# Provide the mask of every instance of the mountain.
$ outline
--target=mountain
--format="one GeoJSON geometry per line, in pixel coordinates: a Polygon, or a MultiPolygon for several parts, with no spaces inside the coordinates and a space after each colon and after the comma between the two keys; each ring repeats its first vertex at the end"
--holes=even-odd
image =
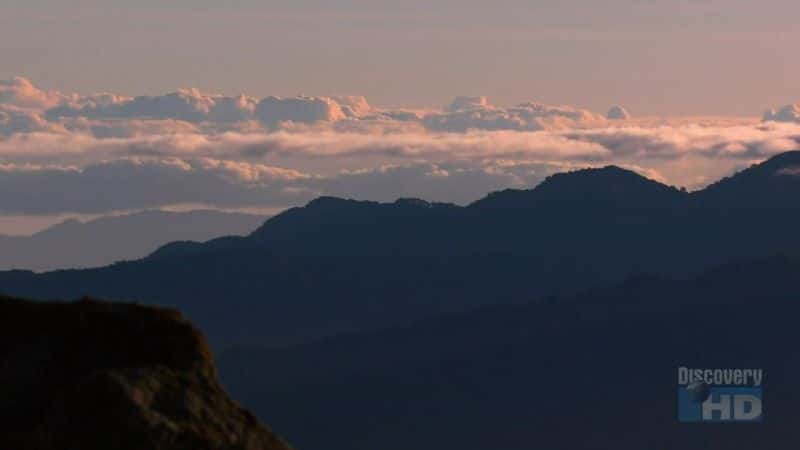
{"type": "Polygon", "coordinates": [[[65,221],[33,235],[24,237],[0,236],[0,270],[27,269],[38,271],[72,268],[97,267],[123,260],[140,259],[166,243],[179,240],[203,241],[225,235],[250,233],[264,221],[263,216],[209,211],[183,212],[147,211],[125,215],[104,217],[83,223],[73,219],[65,221]]]}
{"type": "Polygon", "coordinates": [[[0,297],[0,382],[0,396],[3,406],[0,410],[0,447],[21,450],[101,449],[134,450],[198,449],[217,450],[291,450],[284,441],[229,398],[218,382],[210,351],[201,333],[175,311],[128,304],[103,302],[86,299],[75,303],[43,303],[0,297]]]}
{"type": "Polygon", "coordinates": [[[566,173],[560,173],[549,177],[533,190],[520,190],[510,189],[494,193],[474,203],[471,207],[485,211],[499,211],[550,207],[565,210],[577,206],[583,208],[590,205],[596,208],[622,208],[628,210],[673,208],[682,206],[688,197],[685,192],[643,177],[631,171],[614,166],[600,168],[584,169],[566,173]]]}
{"type": "Polygon", "coordinates": [[[769,209],[796,201],[800,191],[800,152],[789,152],[775,156],[762,164],[754,165],[738,173],[734,176],[723,179],[711,185],[704,190],[697,193],[698,199],[704,207],[715,207],[726,211],[744,208],[753,209],[769,209]]]}
{"type": "Polygon", "coordinates": [[[800,358],[793,345],[799,338],[800,259],[777,257],[723,265],[686,279],[671,279],[658,276],[635,276],[621,283],[572,296],[544,299],[516,305],[496,305],[469,312],[429,319],[410,326],[343,336],[285,349],[244,348],[227,351],[219,360],[221,376],[232,393],[260,416],[295,437],[299,448],[336,450],[457,448],[467,450],[493,448],[524,450],[535,448],[582,450],[659,448],[681,450],[702,450],[710,448],[779,450],[800,442],[800,420],[796,411],[800,395],[795,383],[800,375],[800,358]],[[764,369],[763,424],[686,424],[677,421],[678,368],[764,369]]]}
{"type": "Polygon", "coordinates": [[[630,171],[613,166],[554,175],[533,189],[498,192],[466,207],[404,199],[389,204],[324,197],[271,218],[249,236],[223,238],[204,243],[172,243],[143,259],[90,270],[58,271],[39,275],[22,271],[0,273],[0,292],[36,298],[72,298],[88,294],[117,299],[130,299],[179,308],[204,329],[216,349],[245,344],[288,346],[343,333],[360,332],[411,323],[423,318],[495,304],[518,303],[550,295],[568,295],[644,273],[678,278],[725,262],[794,253],[800,248],[800,179],[792,174],[800,151],[776,157],[702,191],[689,193],[649,180],[630,171]],[[772,191],[781,192],[775,201],[743,201],[772,191]]]}

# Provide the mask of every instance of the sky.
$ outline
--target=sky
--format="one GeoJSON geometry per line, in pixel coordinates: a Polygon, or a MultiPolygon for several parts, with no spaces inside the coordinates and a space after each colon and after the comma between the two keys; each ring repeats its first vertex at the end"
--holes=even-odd
{"type": "Polygon", "coordinates": [[[800,85],[795,82],[800,63],[794,56],[800,39],[796,18],[800,16],[800,3],[790,0],[497,0],[490,2],[474,0],[266,0],[177,0],[165,1],[81,0],[1,0],[0,5],[0,79],[23,74],[46,88],[82,92],[109,91],[129,94],[157,94],[186,86],[233,95],[244,91],[257,96],[355,94],[366,96],[377,106],[439,106],[459,95],[485,95],[504,106],[523,98],[600,110],[620,102],[639,115],[758,115],[766,107],[800,98],[800,85]]]}
{"type": "Polygon", "coordinates": [[[798,149],[800,141],[800,59],[794,57],[800,38],[800,3],[782,0],[747,1],[629,0],[364,1],[148,0],[0,0],[0,233],[29,234],[67,217],[92,217],[153,208],[184,209],[189,205],[229,210],[278,211],[324,195],[383,201],[409,197],[466,204],[501,188],[531,188],[555,172],[614,164],[667,184],[697,189],[781,152],[798,149]]]}

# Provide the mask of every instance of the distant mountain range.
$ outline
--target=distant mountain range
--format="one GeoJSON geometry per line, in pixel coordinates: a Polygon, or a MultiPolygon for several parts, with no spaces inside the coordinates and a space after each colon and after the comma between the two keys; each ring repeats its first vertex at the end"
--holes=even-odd
{"type": "Polygon", "coordinates": [[[600,449],[749,450],[781,450],[800,441],[798,422],[800,355],[793,349],[800,336],[800,259],[776,257],[720,266],[685,280],[639,275],[619,284],[568,297],[545,299],[521,305],[501,305],[430,319],[407,327],[343,336],[292,348],[276,350],[233,349],[220,357],[221,374],[231,394],[292,438],[299,449],[314,450],[489,449],[519,450],[538,449],[596,450],[600,449]],[[677,421],[678,370],[682,366],[696,368],[758,368],[764,370],[764,422],[759,424],[682,424],[677,421]]]}
{"type": "Polygon", "coordinates": [[[99,267],[119,261],[140,259],[166,243],[180,240],[195,241],[204,241],[226,235],[242,235],[250,233],[263,222],[264,217],[256,215],[199,210],[187,212],[147,211],[125,215],[105,217],[86,222],[68,220],[30,236],[0,236],[0,270],[25,269],[40,271],[75,268],[99,267]]]}
{"type": "Polygon", "coordinates": [[[221,377],[233,395],[305,450],[420,449],[458,448],[463,450],[544,448],[578,450],[655,448],[693,450],[712,448],[781,450],[800,440],[796,411],[800,362],[792,347],[799,337],[800,284],[800,152],[787,152],[695,192],[685,192],[613,166],[554,175],[533,189],[499,191],[465,207],[407,198],[386,204],[324,197],[275,216],[247,236],[218,238],[205,243],[173,242],[139,260],[90,269],[36,273],[21,270],[0,272],[0,293],[43,299],[95,296],[179,307],[205,331],[220,358],[221,377]],[[676,422],[677,367],[708,368],[759,368],[765,371],[764,423],[733,426],[690,426],[676,422]]]}
{"type": "Polygon", "coordinates": [[[687,193],[614,166],[556,174],[533,189],[496,192],[466,207],[408,199],[385,204],[323,197],[273,217],[247,237],[227,237],[204,243],[172,243],[141,260],[94,269],[53,272],[39,275],[23,271],[0,273],[0,292],[34,298],[74,298],[85,294],[179,307],[206,332],[216,350],[243,344],[279,347],[346,333],[370,331],[411,323],[423,318],[496,304],[524,303],[540,297],[568,295],[644,273],[678,278],[727,262],[794,253],[800,248],[800,152],[789,151],[697,192],[687,193]]]}

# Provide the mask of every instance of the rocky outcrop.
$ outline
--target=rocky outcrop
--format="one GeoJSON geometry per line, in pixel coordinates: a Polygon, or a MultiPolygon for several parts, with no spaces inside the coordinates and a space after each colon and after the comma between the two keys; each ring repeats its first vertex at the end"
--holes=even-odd
{"type": "Polygon", "coordinates": [[[173,310],[85,299],[74,303],[36,302],[0,297],[0,448],[22,450],[132,450],[185,449],[288,450],[289,446],[248,412],[231,400],[219,384],[211,354],[201,333],[173,310]]]}

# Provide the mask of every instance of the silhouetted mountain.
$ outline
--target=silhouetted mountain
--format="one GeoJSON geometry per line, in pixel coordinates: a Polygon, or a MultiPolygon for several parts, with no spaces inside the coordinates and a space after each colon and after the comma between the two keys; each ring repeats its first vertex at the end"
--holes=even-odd
{"type": "Polygon", "coordinates": [[[743,208],[765,210],[777,207],[787,208],[796,204],[800,190],[800,152],[789,152],[776,156],[761,164],[755,165],[732,176],[711,185],[696,194],[703,207],[716,208],[723,212],[743,208]]]}
{"type": "Polygon", "coordinates": [[[639,276],[617,285],[593,290],[580,295],[525,304],[487,307],[476,311],[430,319],[411,326],[376,332],[343,336],[283,350],[237,349],[223,354],[219,361],[222,377],[232,394],[280,429],[296,437],[296,444],[302,449],[439,449],[444,448],[525,450],[534,448],[582,450],[615,449],[628,450],[783,449],[800,442],[799,392],[800,361],[793,347],[799,338],[800,259],[773,258],[717,267],[691,279],[675,280],[654,276],[639,276]],[[756,368],[764,370],[764,422],[759,424],[682,424],[677,421],[678,368],[682,366],[696,368],[756,368]]]}
{"type": "Polygon", "coordinates": [[[447,230],[443,227],[451,225],[451,221],[462,208],[450,204],[432,203],[417,199],[401,199],[391,203],[347,200],[330,197],[322,197],[308,203],[305,207],[292,209],[269,220],[251,235],[252,239],[269,248],[318,252],[332,249],[345,250],[350,253],[365,251],[370,253],[387,251],[386,246],[394,246],[390,250],[408,250],[408,245],[432,244],[432,236],[439,240],[447,230]]]}
{"type": "Polygon", "coordinates": [[[201,333],[174,311],[134,305],[85,300],[75,303],[42,303],[0,297],[0,433],[0,448],[20,450],[110,450],[162,450],[186,449],[209,450],[291,450],[282,440],[229,398],[219,383],[210,352],[201,333]]]}
{"type": "Polygon", "coordinates": [[[250,233],[264,221],[263,216],[212,211],[172,212],[160,211],[147,211],[126,215],[104,217],[83,223],[74,219],[68,220],[28,237],[0,236],[0,269],[27,269],[39,271],[70,268],[97,267],[123,260],[140,259],[166,243],[178,240],[203,241],[225,235],[250,233]]]}
{"type": "Polygon", "coordinates": [[[485,198],[474,203],[471,207],[484,211],[503,211],[544,207],[559,209],[566,212],[573,208],[585,208],[589,206],[596,209],[619,208],[627,210],[647,209],[662,209],[666,207],[680,207],[685,203],[688,197],[685,192],[643,177],[632,171],[613,166],[597,169],[587,169],[552,175],[532,190],[515,190],[511,189],[490,194],[485,198]]]}
{"type": "Polygon", "coordinates": [[[467,310],[481,305],[520,302],[546,295],[565,295],[641,273],[680,277],[717,264],[784,253],[800,249],[800,194],[789,181],[780,201],[765,202],[756,215],[751,208],[725,208],[730,199],[773,190],[773,178],[752,173],[791,173],[798,152],[775,158],[704,191],[688,194],[619,168],[591,169],[553,176],[532,190],[503,191],[463,208],[411,199],[385,204],[324,197],[271,218],[249,237],[219,239],[203,244],[173,243],[145,259],[92,270],[56,272],[40,275],[23,272],[0,273],[0,292],[39,298],[62,298],[91,294],[109,298],[130,299],[178,307],[205,330],[215,346],[249,343],[287,345],[341,333],[385,328],[443,313],[467,310]]]}

